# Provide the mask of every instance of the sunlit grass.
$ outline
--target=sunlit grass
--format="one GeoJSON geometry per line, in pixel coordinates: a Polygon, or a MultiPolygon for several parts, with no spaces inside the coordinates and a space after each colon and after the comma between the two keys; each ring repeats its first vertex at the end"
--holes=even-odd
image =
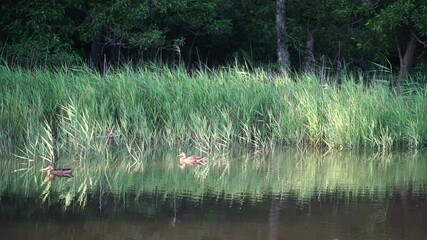
{"type": "Polygon", "coordinates": [[[102,76],[87,69],[62,68],[55,70],[27,70],[0,66],[1,83],[0,94],[1,139],[3,146],[28,144],[36,140],[47,124],[54,139],[54,145],[74,151],[78,149],[100,152],[112,145],[140,144],[144,146],[167,145],[172,147],[196,146],[207,151],[225,149],[234,144],[249,144],[258,149],[279,144],[336,148],[357,148],[364,147],[387,149],[396,146],[411,148],[421,146],[427,142],[427,95],[425,86],[405,86],[397,94],[379,79],[343,73],[341,84],[336,84],[333,78],[320,81],[316,75],[308,74],[273,75],[261,69],[249,70],[234,68],[226,68],[189,74],[182,68],[165,68],[158,70],[145,69],[139,70],[125,69],[102,76]],[[370,82],[370,86],[366,86],[361,82],[370,82]]]}

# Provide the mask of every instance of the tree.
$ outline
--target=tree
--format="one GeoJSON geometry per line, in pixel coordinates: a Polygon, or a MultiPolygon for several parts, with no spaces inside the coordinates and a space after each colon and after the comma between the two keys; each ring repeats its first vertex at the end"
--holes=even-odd
{"type": "Polygon", "coordinates": [[[286,19],[286,15],[285,0],[277,0],[276,12],[276,16],[277,38],[277,52],[278,60],[281,70],[284,70],[290,67],[290,55],[288,49],[288,47],[286,41],[287,36],[286,19]]]}
{"type": "Polygon", "coordinates": [[[339,68],[343,66],[369,68],[372,61],[382,64],[388,61],[399,69],[399,77],[396,83],[402,83],[413,67],[426,59],[425,49],[427,44],[427,2],[423,0],[390,0],[386,1],[372,0],[256,0],[140,0],[108,0],[104,1],[92,0],[64,0],[41,1],[7,0],[0,3],[0,38],[1,56],[9,62],[31,67],[76,63],[86,59],[94,68],[101,69],[105,66],[130,63],[143,64],[145,60],[173,63],[184,60],[189,68],[196,62],[202,64],[223,64],[240,53],[261,64],[277,60],[281,69],[289,68],[292,62],[294,66],[299,66],[304,71],[310,71],[317,60],[325,60],[339,68]]]}
{"type": "Polygon", "coordinates": [[[169,57],[174,58],[179,54],[187,54],[190,62],[196,40],[201,41],[198,45],[199,49],[210,45],[215,47],[215,41],[220,42],[227,38],[231,32],[231,22],[224,14],[229,6],[229,1],[211,0],[147,0],[139,1],[127,0],[87,1],[77,0],[63,1],[59,0],[47,1],[36,0],[32,1],[15,0],[0,3],[0,44],[6,50],[1,55],[11,62],[29,66],[43,65],[47,66],[59,64],[76,62],[82,57],[87,57],[91,66],[98,69],[102,68],[107,64],[116,64],[128,63],[133,59],[135,63],[145,58],[154,60],[168,61],[169,57]]]}
{"type": "MultiPolygon", "coordinates": [[[[427,27],[427,2],[423,0],[395,0],[383,2],[373,2],[365,0],[363,4],[366,10],[372,12],[366,26],[377,35],[376,41],[380,44],[374,44],[375,50],[383,52],[385,58],[394,57],[398,57],[400,67],[397,82],[393,83],[398,85],[402,83],[413,67],[417,56],[417,48],[421,45],[426,48],[427,33],[425,30],[427,27]]],[[[372,48],[365,42],[363,46],[368,49],[372,48]]]]}
{"type": "Polygon", "coordinates": [[[353,39],[353,35],[357,35],[360,28],[359,19],[355,19],[354,12],[358,9],[354,6],[341,0],[325,0],[321,1],[315,0],[289,0],[287,11],[287,22],[289,38],[289,47],[293,57],[292,61],[300,61],[299,65],[302,71],[307,72],[311,71],[315,65],[316,61],[327,61],[339,69],[349,62],[357,62],[358,50],[353,39]]]}
{"type": "Polygon", "coordinates": [[[85,40],[91,43],[90,58],[93,66],[102,67],[104,61],[127,62],[130,57],[141,62],[147,55],[150,60],[168,61],[168,58],[176,59],[186,52],[189,65],[191,61],[195,42],[202,37],[210,38],[225,35],[232,30],[229,20],[222,17],[218,10],[223,2],[218,0],[201,1],[189,0],[176,0],[170,1],[162,0],[156,1],[110,0],[109,2],[91,3],[89,13],[89,21],[85,22],[82,34],[85,40]]]}
{"type": "Polygon", "coordinates": [[[0,23],[2,27],[0,31],[1,40],[5,45],[3,57],[11,62],[30,67],[41,65],[49,66],[56,63],[75,62],[79,61],[79,57],[73,46],[77,36],[78,36],[76,27],[81,19],[79,15],[71,12],[70,9],[74,9],[78,1],[68,1],[64,4],[57,1],[17,1],[7,1],[5,5],[0,5],[0,23]]]}

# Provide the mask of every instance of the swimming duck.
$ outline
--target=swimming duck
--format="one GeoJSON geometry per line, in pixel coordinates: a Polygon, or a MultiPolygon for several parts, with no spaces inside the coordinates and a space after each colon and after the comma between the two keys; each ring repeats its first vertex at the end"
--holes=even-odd
{"type": "Polygon", "coordinates": [[[205,165],[204,161],[206,157],[192,156],[188,156],[188,158],[184,152],[182,152],[177,156],[180,156],[180,164],[177,166],[180,167],[182,169],[184,169],[186,165],[205,165]]]}
{"type": "Polygon", "coordinates": [[[70,168],[55,168],[54,164],[49,164],[49,174],[48,178],[51,180],[55,178],[56,177],[64,177],[68,178],[73,177],[73,170],[70,168]]]}

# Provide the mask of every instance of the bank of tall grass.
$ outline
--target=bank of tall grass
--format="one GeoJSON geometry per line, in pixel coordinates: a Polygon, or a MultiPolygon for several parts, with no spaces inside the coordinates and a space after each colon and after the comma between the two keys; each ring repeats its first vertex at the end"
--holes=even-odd
{"type": "Polygon", "coordinates": [[[406,147],[419,147],[427,142],[427,96],[426,85],[406,86],[396,91],[390,89],[385,79],[373,76],[365,77],[361,74],[343,74],[321,79],[314,74],[272,74],[261,69],[251,71],[235,67],[189,73],[179,68],[147,68],[138,70],[124,69],[104,75],[97,74],[85,68],[62,68],[54,70],[30,70],[0,66],[0,138],[3,144],[34,145],[44,142],[52,148],[69,147],[90,150],[103,150],[112,145],[123,145],[137,144],[142,147],[154,146],[158,144],[178,147],[192,145],[208,150],[219,149],[238,143],[261,147],[279,144],[336,148],[350,148],[371,147],[383,149],[395,146],[406,147]]]}

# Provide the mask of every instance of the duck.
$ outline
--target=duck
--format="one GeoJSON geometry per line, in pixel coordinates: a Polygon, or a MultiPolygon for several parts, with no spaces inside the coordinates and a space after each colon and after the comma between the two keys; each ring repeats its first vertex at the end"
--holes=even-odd
{"type": "Polygon", "coordinates": [[[207,157],[193,156],[188,156],[188,158],[184,152],[181,152],[178,156],[180,157],[180,161],[179,159],[180,164],[177,166],[180,167],[182,169],[184,169],[186,165],[205,165],[204,161],[206,158],[207,157]]]}
{"type": "Polygon", "coordinates": [[[70,168],[55,168],[54,164],[50,163],[52,164],[49,164],[49,177],[48,175],[49,180],[53,180],[56,177],[62,177],[69,178],[74,177],[73,174],[73,170],[70,168]]]}

